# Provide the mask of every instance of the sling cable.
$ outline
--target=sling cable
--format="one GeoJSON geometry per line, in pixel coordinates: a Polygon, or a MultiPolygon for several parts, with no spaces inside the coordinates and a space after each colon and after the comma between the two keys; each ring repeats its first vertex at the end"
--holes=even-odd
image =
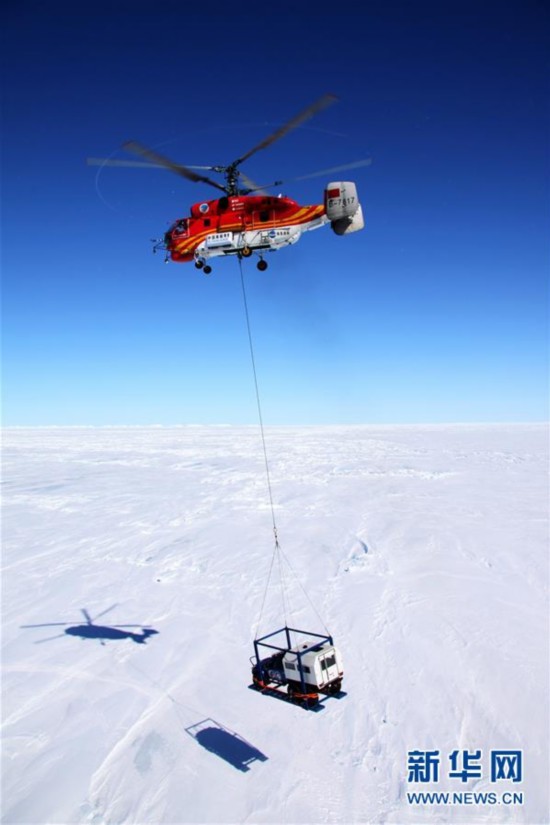
{"type": "Polygon", "coordinates": [[[263,693],[274,694],[308,708],[318,706],[320,693],[327,695],[341,695],[343,668],[341,656],[322,619],[280,546],[275,513],[275,509],[268,456],[248,303],[242,264],[242,256],[238,256],[243,303],[254,383],[274,541],[274,547],[254,638],[255,655],[251,658],[253,687],[263,693]],[[291,573],[327,634],[325,635],[288,626],[289,609],[285,579],[285,564],[291,573]],[[260,638],[259,631],[271,580],[275,568],[278,569],[284,626],[260,638]],[[291,639],[291,632],[299,639],[298,645],[291,639]],[[268,648],[268,656],[259,648],[268,648]]]}

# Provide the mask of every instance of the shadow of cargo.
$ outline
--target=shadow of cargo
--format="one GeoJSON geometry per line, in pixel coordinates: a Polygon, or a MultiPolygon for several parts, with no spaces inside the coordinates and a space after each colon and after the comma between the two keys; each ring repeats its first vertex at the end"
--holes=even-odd
{"type": "Polygon", "coordinates": [[[210,717],[184,729],[191,736],[204,748],[227,762],[241,772],[249,772],[251,763],[258,761],[266,761],[268,757],[236,733],[225,728],[210,717]]]}

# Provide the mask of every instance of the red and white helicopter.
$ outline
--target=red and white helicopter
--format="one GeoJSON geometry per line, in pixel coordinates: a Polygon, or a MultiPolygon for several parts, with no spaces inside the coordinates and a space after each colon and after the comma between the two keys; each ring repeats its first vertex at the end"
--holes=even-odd
{"type": "MultiPolygon", "coordinates": [[[[325,188],[323,204],[302,206],[292,199],[282,195],[270,196],[265,190],[284,183],[280,181],[258,186],[240,170],[241,164],[257,152],[267,147],[337,100],[333,95],[324,95],[228,166],[184,166],[135,141],[125,142],[123,149],[146,159],[139,162],[131,161],[89,158],[88,165],[113,166],[132,166],[165,168],[188,180],[207,184],[223,192],[222,196],[212,200],[205,200],[192,205],[189,216],[176,220],[153,250],[166,249],[166,261],[185,262],[194,261],[196,267],[206,274],[211,273],[210,258],[232,255],[246,258],[255,253],[259,258],[257,268],[264,271],[268,265],[264,258],[265,252],[274,251],[297,242],[303,233],[330,224],[336,235],[346,235],[364,228],[364,219],[355,184],[347,181],[329,182],[325,188]],[[226,183],[220,183],[202,174],[196,173],[197,168],[222,174],[226,183]]],[[[372,159],[366,159],[298,177],[292,180],[303,180],[369,165],[372,159]]]]}

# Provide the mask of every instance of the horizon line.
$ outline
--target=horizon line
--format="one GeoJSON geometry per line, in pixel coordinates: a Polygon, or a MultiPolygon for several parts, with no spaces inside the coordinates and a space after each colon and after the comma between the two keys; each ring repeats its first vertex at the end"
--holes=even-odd
{"type": "MultiPolygon", "coordinates": [[[[264,423],[264,427],[281,428],[306,428],[311,427],[320,428],[343,427],[440,427],[457,426],[461,427],[470,426],[550,426],[550,419],[538,419],[536,420],[508,421],[473,421],[409,422],[366,422],[346,423],[342,422],[324,423],[292,423],[280,424],[264,423]]],[[[89,423],[69,424],[16,424],[0,425],[0,430],[33,429],[162,429],[211,427],[216,428],[259,428],[260,423],[232,423],[228,422],[210,423],[189,422],[183,423],[151,423],[138,424],[126,423],[119,423],[93,424],[89,423]]]]}

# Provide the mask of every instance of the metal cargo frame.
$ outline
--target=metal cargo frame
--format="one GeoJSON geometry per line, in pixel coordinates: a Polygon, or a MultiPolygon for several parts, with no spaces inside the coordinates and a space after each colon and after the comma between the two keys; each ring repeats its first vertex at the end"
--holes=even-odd
{"type": "Polygon", "coordinates": [[[280,652],[285,653],[292,650],[292,643],[290,637],[290,633],[296,633],[310,637],[314,637],[318,640],[302,650],[297,651],[293,651],[298,658],[300,679],[302,692],[304,695],[307,691],[302,664],[302,656],[318,647],[322,642],[327,642],[333,646],[333,636],[326,635],[284,626],[276,631],[254,640],[254,646],[256,658],[256,663],[261,674],[262,680],[264,679],[264,671],[259,650],[260,647],[266,648],[280,652]],[[269,644],[264,641],[270,639],[284,632],[287,645],[283,647],[273,644],[269,644]]]}

